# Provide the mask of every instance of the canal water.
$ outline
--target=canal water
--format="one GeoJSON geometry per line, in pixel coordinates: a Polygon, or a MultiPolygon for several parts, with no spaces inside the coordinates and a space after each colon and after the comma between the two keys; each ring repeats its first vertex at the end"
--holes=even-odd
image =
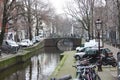
{"type": "Polygon", "coordinates": [[[48,78],[50,75],[54,70],[58,63],[60,59],[60,52],[58,51],[53,50],[49,49],[48,48],[46,53],[46,51],[38,51],[38,55],[33,56],[32,58],[24,63],[20,63],[13,66],[1,72],[0,73],[0,80],[48,80],[48,78]],[[55,52],[52,52],[53,51],[55,52]]]}

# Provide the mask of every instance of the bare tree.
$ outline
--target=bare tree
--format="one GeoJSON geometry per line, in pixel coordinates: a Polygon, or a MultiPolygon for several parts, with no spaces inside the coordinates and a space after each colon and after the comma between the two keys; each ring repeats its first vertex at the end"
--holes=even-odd
{"type": "Polygon", "coordinates": [[[25,15],[28,27],[28,33],[27,33],[29,37],[30,40],[32,40],[32,31],[31,33],[32,29],[32,8],[33,0],[24,0],[23,2],[24,6],[24,10],[26,13],[25,12],[26,16],[25,15]]]}
{"type": "Polygon", "coordinates": [[[88,31],[89,40],[91,35],[90,31],[90,29],[91,31],[90,26],[93,26],[93,12],[94,4],[94,0],[73,0],[72,4],[70,7],[68,4],[67,10],[67,14],[71,15],[71,16],[77,20],[79,22],[80,22],[85,30],[88,31]]]}
{"type": "MultiPolygon", "coordinates": [[[[33,11],[34,12],[33,15],[35,17],[36,23],[37,34],[35,35],[38,35],[39,28],[42,23],[41,19],[42,20],[43,20],[47,23],[45,24],[49,24],[50,20],[52,20],[52,15],[54,15],[54,10],[50,4],[49,3],[45,3],[40,0],[36,0],[34,4],[35,7],[33,11]]],[[[41,26],[41,28],[42,28],[42,27],[41,26]]]]}
{"type": "Polygon", "coordinates": [[[68,3],[68,4],[67,8],[66,13],[74,18],[79,22],[82,24],[83,29],[87,31],[88,33],[88,35],[89,39],[93,38],[93,33],[94,19],[94,10],[95,6],[97,6],[101,4],[99,3],[103,1],[101,0],[72,0],[72,2],[68,3]]]}
{"type": "Polygon", "coordinates": [[[120,0],[115,0],[117,5],[118,17],[118,27],[119,39],[120,41],[120,0]]]}
{"type": "Polygon", "coordinates": [[[22,18],[23,16],[25,23],[26,21],[26,27],[27,31],[26,29],[27,35],[27,39],[28,37],[31,41],[32,39],[32,32],[33,18],[33,14],[32,10],[33,12],[33,7],[32,7],[34,2],[36,1],[34,0],[18,0],[19,5],[20,5],[18,10],[21,10],[17,13],[21,15],[22,18]]]}

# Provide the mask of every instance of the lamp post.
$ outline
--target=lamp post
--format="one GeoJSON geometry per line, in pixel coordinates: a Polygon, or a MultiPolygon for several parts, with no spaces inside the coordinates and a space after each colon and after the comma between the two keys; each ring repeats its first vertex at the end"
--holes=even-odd
{"type": "MultiPolygon", "coordinates": [[[[101,57],[100,54],[100,32],[102,25],[102,21],[99,19],[97,19],[97,21],[95,23],[98,33],[98,53],[99,57],[101,57]]],[[[102,64],[101,59],[99,61],[98,71],[102,71],[102,66],[101,68],[102,64]]]]}
{"type": "Polygon", "coordinates": [[[99,19],[97,19],[97,21],[95,23],[98,33],[98,45],[99,55],[100,53],[100,32],[102,25],[102,21],[99,19]]]}

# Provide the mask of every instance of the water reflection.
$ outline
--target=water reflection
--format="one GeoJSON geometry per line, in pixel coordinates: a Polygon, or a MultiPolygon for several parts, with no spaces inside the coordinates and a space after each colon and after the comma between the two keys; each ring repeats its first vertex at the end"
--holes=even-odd
{"type": "Polygon", "coordinates": [[[28,63],[20,64],[16,65],[12,67],[11,68],[4,71],[3,70],[4,75],[3,73],[2,75],[0,71],[0,80],[48,80],[48,76],[52,73],[56,66],[59,61],[59,53],[43,53],[45,52],[41,53],[40,54],[35,56],[31,58],[31,61],[26,62],[28,63]],[[10,74],[7,74],[8,73],[10,74]]]}
{"type": "Polygon", "coordinates": [[[31,63],[32,62],[30,66],[27,67],[26,72],[26,80],[47,80],[48,77],[54,69],[58,62],[59,61],[58,56],[59,55],[54,54],[56,53],[50,54],[43,53],[43,54],[36,56],[35,56],[31,59],[31,63]]]}

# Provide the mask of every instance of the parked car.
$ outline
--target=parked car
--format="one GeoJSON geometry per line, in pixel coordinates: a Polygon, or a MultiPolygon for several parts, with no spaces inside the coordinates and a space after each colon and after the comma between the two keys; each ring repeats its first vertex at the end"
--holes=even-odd
{"type": "MultiPolygon", "coordinates": [[[[97,46],[96,48],[94,47],[84,47],[82,48],[81,49],[79,52],[75,53],[74,58],[76,59],[80,59],[86,56],[90,56],[94,54],[97,54],[98,50],[97,46]]],[[[106,56],[106,55],[110,55],[109,56],[113,54],[108,48],[100,48],[100,53],[101,53],[106,56]]]]}
{"type": "Polygon", "coordinates": [[[25,47],[32,46],[33,44],[33,42],[28,39],[25,39],[18,43],[20,46],[25,47]]]}
{"type": "Polygon", "coordinates": [[[33,44],[35,44],[37,42],[34,36],[32,39],[33,44]]]}
{"type": "Polygon", "coordinates": [[[33,44],[33,42],[28,39],[25,39],[21,41],[26,41],[31,47],[33,44]]]}
{"type": "Polygon", "coordinates": [[[15,53],[19,50],[19,46],[15,41],[11,40],[4,40],[1,47],[2,52],[9,53],[15,53]]]}
{"type": "Polygon", "coordinates": [[[37,42],[41,41],[40,40],[40,36],[35,36],[37,42]]]}
{"type": "MultiPolygon", "coordinates": [[[[111,52],[111,50],[107,48],[100,48],[100,54],[103,56],[107,56],[105,57],[110,56],[108,57],[113,56],[113,52],[111,52]]],[[[99,47],[94,48],[96,47],[93,47],[87,50],[86,51],[87,56],[88,55],[97,54],[99,53],[98,48],[99,47]],[[93,51],[94,51],[94,52],[93,53],[93,51]]]]}
{"type": "Polygon", "coordinates": [[[92,47],[82,47],[79,49],[80,50],[76,52],[74,56],[75,59],[77,60],[83,58],[83,57],[86,53],[86,50],[92,47]]]}
{"type": "MultiPolygon", "coordinates": [[[[88,42],[84,42],[86,43],[82,44],[82,46],[80,46],[76,47],[76,52],[80,52],[81,48],[84,47],[98,47],[98,41],[97,43],[95,39],[91,40],[88,42]],[[84,45],[85,46],[83,46],[83,45],[84,45]]],[[[102,40],[100,43],[100,47],[104,46],[102,44],[102,40]]]]}
{"type": "Polygon", "coordinates": [[[77,47],[76,48],[76,52],[80,52],[82,48],[83,50],[84,47],[79,46],[77,47]]]}
{"type": "Polygon", "coordinates": [[[32,42],[35,43],[40,41],[40,36],[36,36],[32,38],[32,42]]]}
{"type": "Polygon", "coordinates": [[[88,47],[97,47],[95,43],[86,42],[85,41],[84,46],[81,47],[81,46],[76,47],[76,52],[81,52],[81,49],[88,47]]]}
{"type": "Polygon", "coordinates": [[[96,62],[99,58],[97,57],[101,56],[102,60],[102,64],[105,65],[112,65],[113,67],[117,66],[117,63],[115,58],[114,57],[112,52],[110,52],[112,51],[107,48],[100,48],[100,54],[99,56],[99,51],[97,47],[96,48],[90,47],[92,48],[88,47],[90,48],[83,48],[81,51],[83,52],[75,53],[75,56],[74,56],[76,60],[83,58],[90,57],[91,58],[90,62],[92,63],[96,63],[96,62]]]}

